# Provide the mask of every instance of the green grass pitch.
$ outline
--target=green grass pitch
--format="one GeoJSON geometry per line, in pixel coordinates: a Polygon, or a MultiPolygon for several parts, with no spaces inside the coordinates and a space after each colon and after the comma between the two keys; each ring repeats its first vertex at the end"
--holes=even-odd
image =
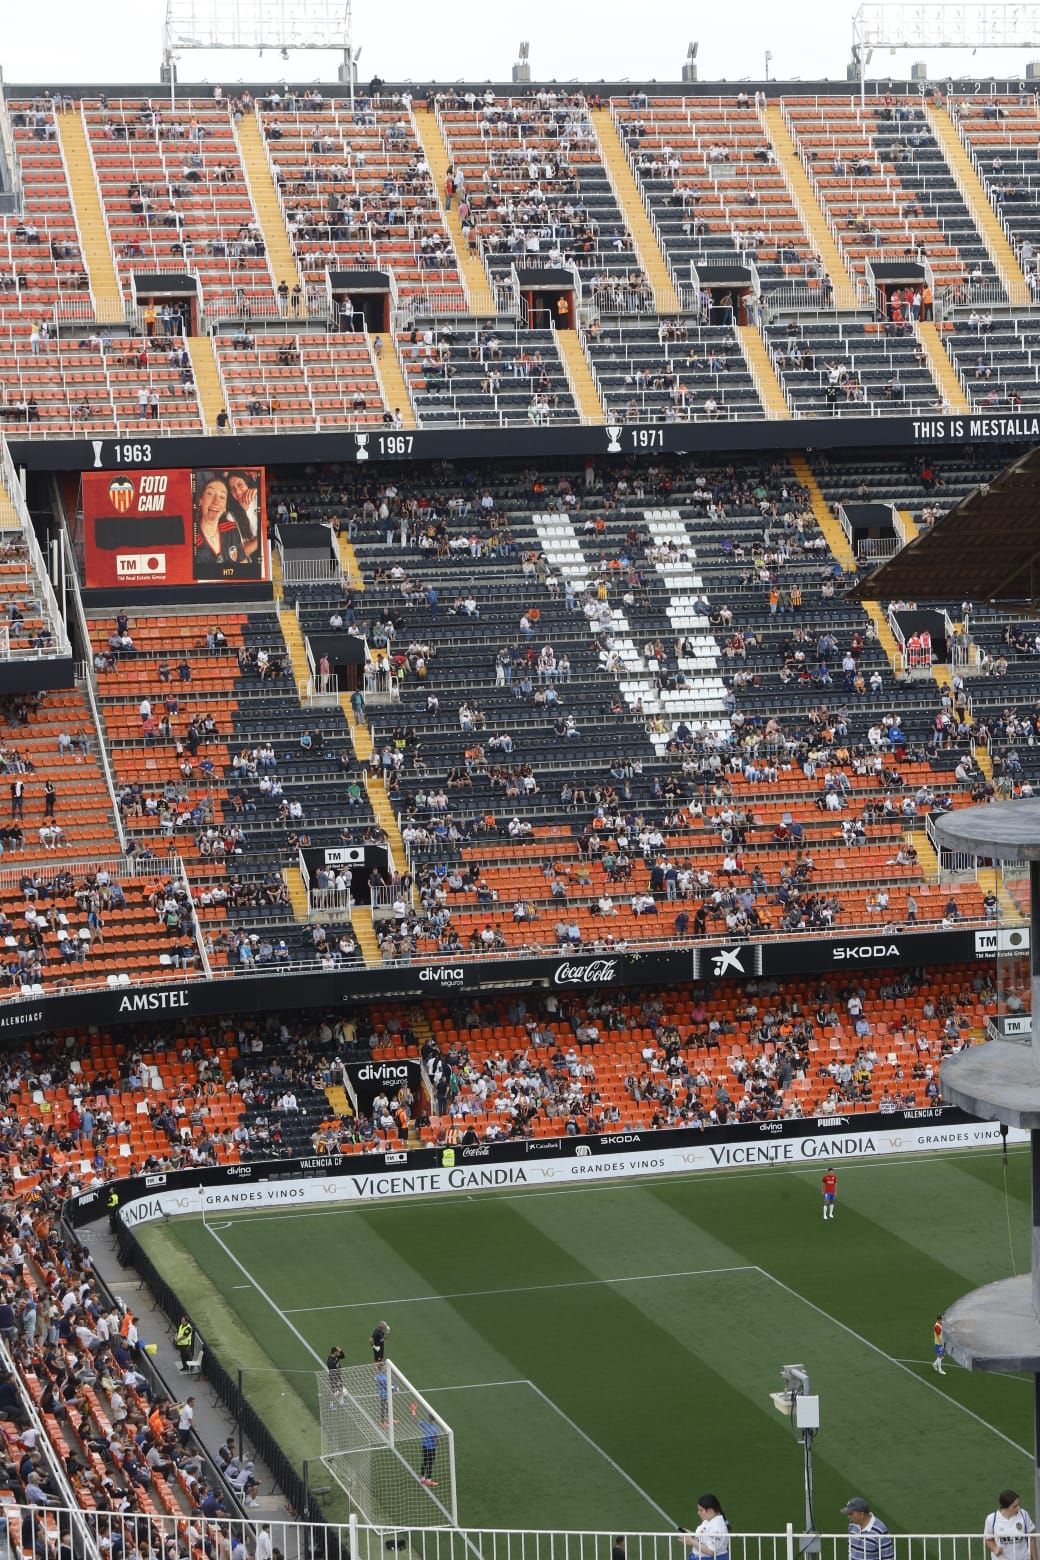
{"type": "Polygon", "coordinates": [[[295,1459],[318,1457],[313,1373],[336,1342],[352,1364],[369,1359],[368,1334],[379,1317],[391,1322],[390,1355],[455,1428],[461,1524],[470,1526],[659,1530],[696,1522],[695,1497],[705,1489],[720,1494],[736,1531],[774,1531],[803,1520],[800,1448],[770,1400],[783,1363],[804,1362],[821,1397],[822,1426],[815,1445],[817,1526],[842,1532],[841,1504],[862,1493],[896,1530],[977,1532],[1002,1487],[1031,1488],[1032,1393],[1028,1379],[970,1376],[949,1362],[945,1379],[931,1370],[931,1329],[935,1314],[977,1284],[1004,1277],[1029,1264],[1028,1162],[1023,1149],[1009,1154],[1007,1206],[999,1152],[977,1151],[840,1164],[837,1218],[826,1226],[820,1217],[819,1167],[720,1172],[569,1188],[475,1194],[150,1226],[138,1235],[191,1311],[204,1338],[231,1369],[242,1368],[248,1394],[295,1459]]]}

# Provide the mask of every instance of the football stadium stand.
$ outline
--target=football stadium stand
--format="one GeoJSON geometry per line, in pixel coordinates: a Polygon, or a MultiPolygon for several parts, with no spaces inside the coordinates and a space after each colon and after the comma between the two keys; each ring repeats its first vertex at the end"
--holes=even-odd
{"type": "MultiPolygon", "coordinates": [[[[126,1176],[251,1174],[267,1160],[453,1166],[456,1148],[549,1152],[552,1140],[677,1132],[812,1132],[813,1122],[943,1111],[939,1066],[1013,1012],[993,956],[1029,947],[1024,882],[942,848],[935,826],[945,812],[1040,788],[1037,601],[857,601],[850,589],[1040,441],[1040,167],[1036,94],[1011,82],[983,95],[846,83],[495,86],[179,86],[168,90],[3,88],[0,139],[0,1033],[6,1041],[0,1147],[13,1322],[0,1298],[5,1486],[12,1501],[175,1519],[192,1554],[226,1553],[198,1524],[256,1500],[251,1468],[211,1460],[58,1215],[70,1196],[97,1194],[126,1176]],[[398,1068],[359,1092],[357,1068],[398,1068]]],[[[33,1517],[11,1548],[41,1553],[33,1517]]]]}

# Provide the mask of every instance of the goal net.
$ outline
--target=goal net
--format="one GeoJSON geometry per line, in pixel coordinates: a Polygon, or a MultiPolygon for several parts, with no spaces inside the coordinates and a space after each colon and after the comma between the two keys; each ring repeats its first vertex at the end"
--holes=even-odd
{"type": "Polygon", "coordinates": [[[375,1364],[353,1366],[317,1373],[322,1461],[364,1520],[374,1525],[429,1526],[458,1525],[454,1439],[451,1427],[390,1360],[375,1364]]]}

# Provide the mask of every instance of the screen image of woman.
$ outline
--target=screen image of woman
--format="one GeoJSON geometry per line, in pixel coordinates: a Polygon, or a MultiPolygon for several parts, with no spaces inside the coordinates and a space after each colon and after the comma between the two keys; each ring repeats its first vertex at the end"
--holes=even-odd
{"type": "Polygon", "coordinates": [[[260,543],[260,507],[261,499],[259,474],[254,470],[235,469],[227,471],[227,479],[232,499],[244,512],[246,523],[244,538],[247,556],[251,558],[257,553],[260,543]]]}
{"type": "Polygon", "coordinates": [[[250,536],[250,521],[246,510],[233,494],[231,477],[219,472],[202,471],[194,473],[194,576],[197,581],[246,580],[260,577],[261,558],[256,542],[250,536]]]}

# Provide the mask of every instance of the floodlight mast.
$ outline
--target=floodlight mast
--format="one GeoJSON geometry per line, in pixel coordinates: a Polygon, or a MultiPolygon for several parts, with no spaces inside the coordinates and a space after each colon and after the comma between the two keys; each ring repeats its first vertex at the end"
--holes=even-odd
{"type": "Polygon", "coordinates": [[[172,105],[175,101],[177,57],[184,52],[226,50],[283,53],[290,51],[339,52],[345,55],[349,73],[351,109],[354,105],[354,68],[356,61],[352,39],[352,0],[167,0],[163,32],[163,73],[169,77],[172,105]]]}
{"type": "Polygon", "coordinates": [[[896,0],[865,0],[853,15],[852,59],[859,77],[861,106],[865,104],[866,68],[875,49],[975,49],[1035,50],[1040,42],[1040,4],[966,3],[952,7],[944,3],[904,4],[896,0]]]}

